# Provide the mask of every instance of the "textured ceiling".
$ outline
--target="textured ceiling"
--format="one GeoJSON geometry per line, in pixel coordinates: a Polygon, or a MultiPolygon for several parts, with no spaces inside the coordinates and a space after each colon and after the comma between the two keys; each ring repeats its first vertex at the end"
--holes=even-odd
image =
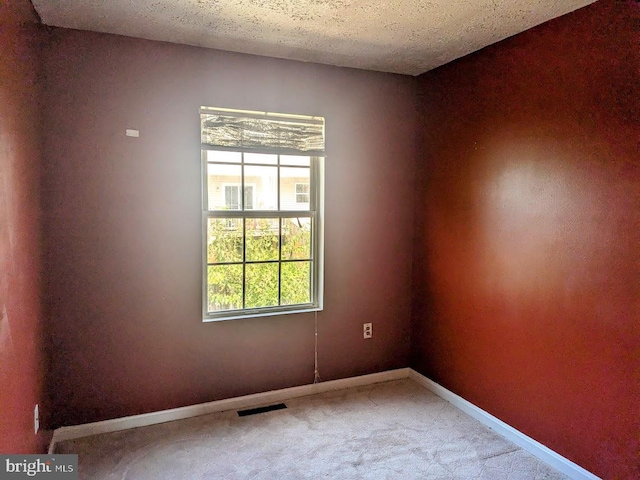
{"type": "Polygon", "coordinates": [[[44,23],[48,25],[110,33],[268,56],[413,75],[419,74],[534,26],[593,2],[594,0],[362,0],[32,0],[44,23]]]}

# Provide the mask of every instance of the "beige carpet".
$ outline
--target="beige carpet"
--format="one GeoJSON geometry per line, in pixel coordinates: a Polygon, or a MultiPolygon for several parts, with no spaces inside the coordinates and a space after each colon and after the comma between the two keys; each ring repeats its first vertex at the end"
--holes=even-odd
{"type": "Polygon", "coordinates": [[[81,479],[145,479],[323,479],[562,479],[566,477],[409,379],[288,400],[287,409],[243,417],[232,411],[64,442],[58,445],[56,453],[78,453],[81,479]]]}

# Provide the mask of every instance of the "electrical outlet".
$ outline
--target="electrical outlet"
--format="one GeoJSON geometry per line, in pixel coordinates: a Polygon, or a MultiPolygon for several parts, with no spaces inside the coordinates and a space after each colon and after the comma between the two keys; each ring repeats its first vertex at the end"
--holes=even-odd
{"type": "Polygon", "coordinates": [[[366,323],[364,324],[363,325],[363,337],[364,339],[368,339],[372,338],[372,323],[366,323]]]}
{"type": "Polygon", "coordinates": [[[34,408],[34,433],[36,433],[37,434],[39,430],[39,407],[37,403],[34,408]]]}

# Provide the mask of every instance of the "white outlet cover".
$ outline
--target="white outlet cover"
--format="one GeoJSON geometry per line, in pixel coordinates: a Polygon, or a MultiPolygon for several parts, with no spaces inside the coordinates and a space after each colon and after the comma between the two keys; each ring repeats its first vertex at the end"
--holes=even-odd
{"type": "Polygon", "coordinates": [[[136,138],[140,136],[140,134],[139,130],[131,129],[126,129],[126,133],[125,131],[127,137],[136,137],[136,138]]]}
{"type": "Polygon", "coordinates": [[[367,323],[363,324],[363,337],[366,339],[372,338],[372,323],[367,323]]]}

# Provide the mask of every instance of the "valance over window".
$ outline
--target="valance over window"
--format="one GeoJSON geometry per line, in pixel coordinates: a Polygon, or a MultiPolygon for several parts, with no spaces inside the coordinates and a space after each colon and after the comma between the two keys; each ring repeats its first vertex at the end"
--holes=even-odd
{"type": "Polygon", "coordinates": [[[214,147],[220,147],[247,150],[271,151],[285,153],[303,153],[307,155],[324,155],[324,120],[319,117],[292,116],[268,113],[260,114],[249,112],[227,111],[220,109],[201,109],[201,120],[202,144],[214,147]]]}

